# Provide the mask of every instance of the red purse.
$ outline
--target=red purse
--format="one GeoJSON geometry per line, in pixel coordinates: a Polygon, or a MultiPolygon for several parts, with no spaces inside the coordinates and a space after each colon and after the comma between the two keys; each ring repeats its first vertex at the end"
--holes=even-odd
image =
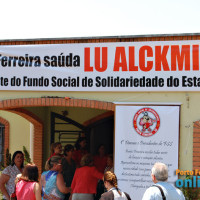
{"type": "MultiPolygon", "coordinates": [[[[16,182],[14,191],[10,196],[10,200],[17,200],[16,191],[16,184],[17,184],[16,182]]],[[[20,179],[17,181],[18,182],[20,179]]]]}
{"type": "Polygon", "coordinates": [[[10,199],[13,200],[17,200],[17,197],[15,191],[11,194],[10,199]]]}

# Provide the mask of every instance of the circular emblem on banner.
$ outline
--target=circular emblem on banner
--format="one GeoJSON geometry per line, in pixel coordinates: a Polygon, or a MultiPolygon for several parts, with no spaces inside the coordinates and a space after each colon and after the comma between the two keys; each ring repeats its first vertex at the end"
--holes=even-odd
{"type": "Polygon", "coordinates": [[[141,135],[146,137],[154,135],[158,130],[160,126],[160,118],[158,114],[154,109],[150,108],[142,108],[136,113],[133,119],[133,125],[137,133],[141,135]]]}

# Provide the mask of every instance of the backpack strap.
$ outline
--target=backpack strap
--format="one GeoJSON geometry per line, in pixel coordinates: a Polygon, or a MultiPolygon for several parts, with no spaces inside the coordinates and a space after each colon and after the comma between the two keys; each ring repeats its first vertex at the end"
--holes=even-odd
{"type": "Polygon", "coordinates": [[[125,192],[124,191],[125,197],[126,195],[127,200],[131,200],[129,195],[125,192]]]}
{"type": "Polygon", "coordinates": [[[163,200],[166,200],[166,198],[164,194],[163,189],[158,185],[151,185],[158,188],[159,188],[160,191],[162,196],[163,200]]]}

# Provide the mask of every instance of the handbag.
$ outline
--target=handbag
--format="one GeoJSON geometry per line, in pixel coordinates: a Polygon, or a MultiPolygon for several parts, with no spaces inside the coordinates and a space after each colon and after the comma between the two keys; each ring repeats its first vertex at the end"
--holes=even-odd
{"type": "Polygon", "coordinates": [[[17,197],[15,191],[11,194],[10,199],[11,200],[17,200],[17,197]]]}
{"type": "MultiPolygon", "coordinates": [[[[16,183],[15,186],[14,191],[10,196],[10,200],[17,200],[16,191],[16,183]]],[[[18,181],[19,181],[19,180],[18,179],[18,181]]]]}
{"type": "Polygon", "coordinates": [[[16,187],[17,183],[21,180],[21,174],[18,178],[18,175],[15,180],[15,186],[14,191],[10,196],[10,200],[17,200],[16,191],[16,187]]]}

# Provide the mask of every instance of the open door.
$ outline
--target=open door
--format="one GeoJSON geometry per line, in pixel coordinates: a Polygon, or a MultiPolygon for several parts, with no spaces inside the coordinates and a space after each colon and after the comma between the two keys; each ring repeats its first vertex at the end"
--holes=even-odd
{"type": "Polygon", "coordinates": [[[73,120],[67,117],[54,112],[52,112],[51,115],[51,143],[57,142],[61,142],[64,147],[65,145],[66,144],[70,144],[74,145],[78,137],[82,135],[83,133],[85,136],[85,126],[84,126],[73,120]]]}
{"type": "Polygon", "coordinates": [[[114,126],[114,116],[110,116],[110,117],[105,118],[98,121],[94,123],[89,125],[87,128],[87,132],[90,136],[90,141],[89,148],[90,146],[90,151],[94,156],[97,152],[97,148],[98,148],[100,144],[104,144],[106,148],[106,153],[109,154],[113,154],[113,144],[114,126]]]}
{"type": "Polygon", "coordinates": [[[67,117],[54,112],[52,112],[51,115],[51,143],[57,142],[61,142],[64,147],[66,144],[70,144],[74,145],[78,137],[83,136],[87,137],[86,138],[87,144],[87,148],[90,153],[94,155],[96,154],[97,149],[100,144],[104,144],[106,148],[106,153],[109,154],[113,154],[113,144],[114,122],[114,116],[110,116],[108,117],[95,122],[87,126],[85,126],[67,117]]]}

